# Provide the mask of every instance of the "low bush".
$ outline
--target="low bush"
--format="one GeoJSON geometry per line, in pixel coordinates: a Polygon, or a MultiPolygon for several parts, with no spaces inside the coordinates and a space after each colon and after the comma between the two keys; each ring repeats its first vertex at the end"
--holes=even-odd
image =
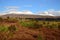
{"type": "Polygon", "coordinates": [[[8,31],[8,27],[7,27],[3,25],[1,26],[0,27],[0,31],[4,32],[2,31],[8,31]]]}
{"type": "Polygon", "coordinates": [[[24,21],[20,22],[20,26],[21,25],[25,27],[34,28],[39,28],[39,24],[38,26],[37,22],[30,21],[28,22],[22,22],[24,21]]]}
{"type": "Polygon", "coordinates": [[[21,25],[26,27],[30,26],[34,26],[34,23],[32,22],[20,22],[21,25]]]}
{"type": "Polygon", "coordinates": [[[42,38],[40,34],[39,33],[38,40],[42,40],[42,38]]]}
{"type": "Polygon", "coordinates": [[[58,24],[58,28],[60,31],[60,24],[58,24]]]}
{"type": "Polygon", "coordinates": [[[8,27],[8,30],[11,32],[13,32],[17,30],[16,26],[14,25],[12,25],[8,27]]]}

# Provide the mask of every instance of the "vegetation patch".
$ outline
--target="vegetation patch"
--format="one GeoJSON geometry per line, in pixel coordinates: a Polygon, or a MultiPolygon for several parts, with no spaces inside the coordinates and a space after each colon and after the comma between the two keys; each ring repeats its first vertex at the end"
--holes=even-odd
{"type": "Polygon", "coordinates": [[[31,21],[27,22],[24,21],[20,22],[20,26],[21,25],[25,27],[32,28],[39,28],[39,24],[38,26],[37,22],[31,21]]]}
{"type": "Polygon", "coordinates": [[[4,25],[0,26],[0,31],[1,31],[3,32],[8,31],[8,27],[6,26],[2,26],[4,25]]]}
{"type": "Polygon", "coordinates": [[[17,27],[14,25],[12,25],[8,27],[8,30],[11,32],[13,32],[17,30],[17,27]]]}

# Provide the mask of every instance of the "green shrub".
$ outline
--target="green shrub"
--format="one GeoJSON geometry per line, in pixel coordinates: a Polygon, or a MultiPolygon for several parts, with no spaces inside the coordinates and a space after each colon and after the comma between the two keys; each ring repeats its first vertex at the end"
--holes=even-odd
{"type": "Polygon", "coordinates": [[[0,31],[8,31],[8,27],[2,25],[1,27],[0,25],[0,31]]]}
{"type": "Polygon", "coordinates": [[[42,37],[39,33],[38,40],[42,40],[42,37]]]}
{"type": "Polygon", "coordinates": [[[51,25],[46,25],[46,28],[53,29],[53,26],[51,25]]]}
{"type": "Polygon", "coordinates": [[[45,24],[47,28],[54,29],[58,29],[58,24],[52,21],[53,22],[50,22],[46,24],[45,24]]]}
{"type": "Polygon", "coordinates": [[[39,28],[39,24],[38,26],[37,22],[30,21],[28,22],[23,21],[19,23],[21,24],[19,25],[25,26],[23,27],[35,28],[39,28]]]}
{"type": "Polygon", "coordinates": [[[17,30],[16,26],[14,25],[12,25],[8,27],[8,30],[11,32],[13,32],[17,30]]]}
{"type": "Polygon", "coordinates": [[[4,20],[2,19],[4,18],[0,17],[0,21],[4,20]]]}
{"type": "Polygon", "coordinates": [[[21,22],[20,24],[23,26],[27,27],[30,26],[34,26],[34,23],[32,22],[21,22]]]}
{"type": "Polygon", "coordinates": [[[60,24],[58,24],[58,28],[60,31],[60,24]]]}

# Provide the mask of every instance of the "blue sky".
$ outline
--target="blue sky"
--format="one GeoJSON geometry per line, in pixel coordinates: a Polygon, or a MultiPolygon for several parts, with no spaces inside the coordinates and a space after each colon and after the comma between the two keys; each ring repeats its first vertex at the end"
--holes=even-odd
{"type": "Polygon", "coordinates": [[[24,10],[29,10],[33,12],[41,11],[45,11],[50,9],[59,10],[60,10],[60,0],[0,0],[0,12],[6,10],[6,7],[11,6],[20,7],[17,9],[21,11],[24,10]]]}

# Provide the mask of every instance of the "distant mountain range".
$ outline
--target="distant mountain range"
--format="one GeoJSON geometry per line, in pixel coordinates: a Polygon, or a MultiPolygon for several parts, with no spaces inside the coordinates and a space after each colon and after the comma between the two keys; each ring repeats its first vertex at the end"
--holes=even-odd
{"type": "Polygon", "coordinates": [[[13,17],[26,18],[60,18],[60,16],[56,16],[51,13],[52,12],[47,12],[47,11],[40,13],[39,11],[39,14],[35,14],[29,11],[18,12],[16,11],[11,11],[6,13],[5,12],[2,16],[1,14],[0,17],[13,17]]]}
{"type": "Polygon", "coordinates": [[[14,17],[25,18],[60,18],[60,16],[48,16],[38,15],[30,14],[32,15],[26,14],[8,14],[0,16],[1,17],[14,17]]]}

